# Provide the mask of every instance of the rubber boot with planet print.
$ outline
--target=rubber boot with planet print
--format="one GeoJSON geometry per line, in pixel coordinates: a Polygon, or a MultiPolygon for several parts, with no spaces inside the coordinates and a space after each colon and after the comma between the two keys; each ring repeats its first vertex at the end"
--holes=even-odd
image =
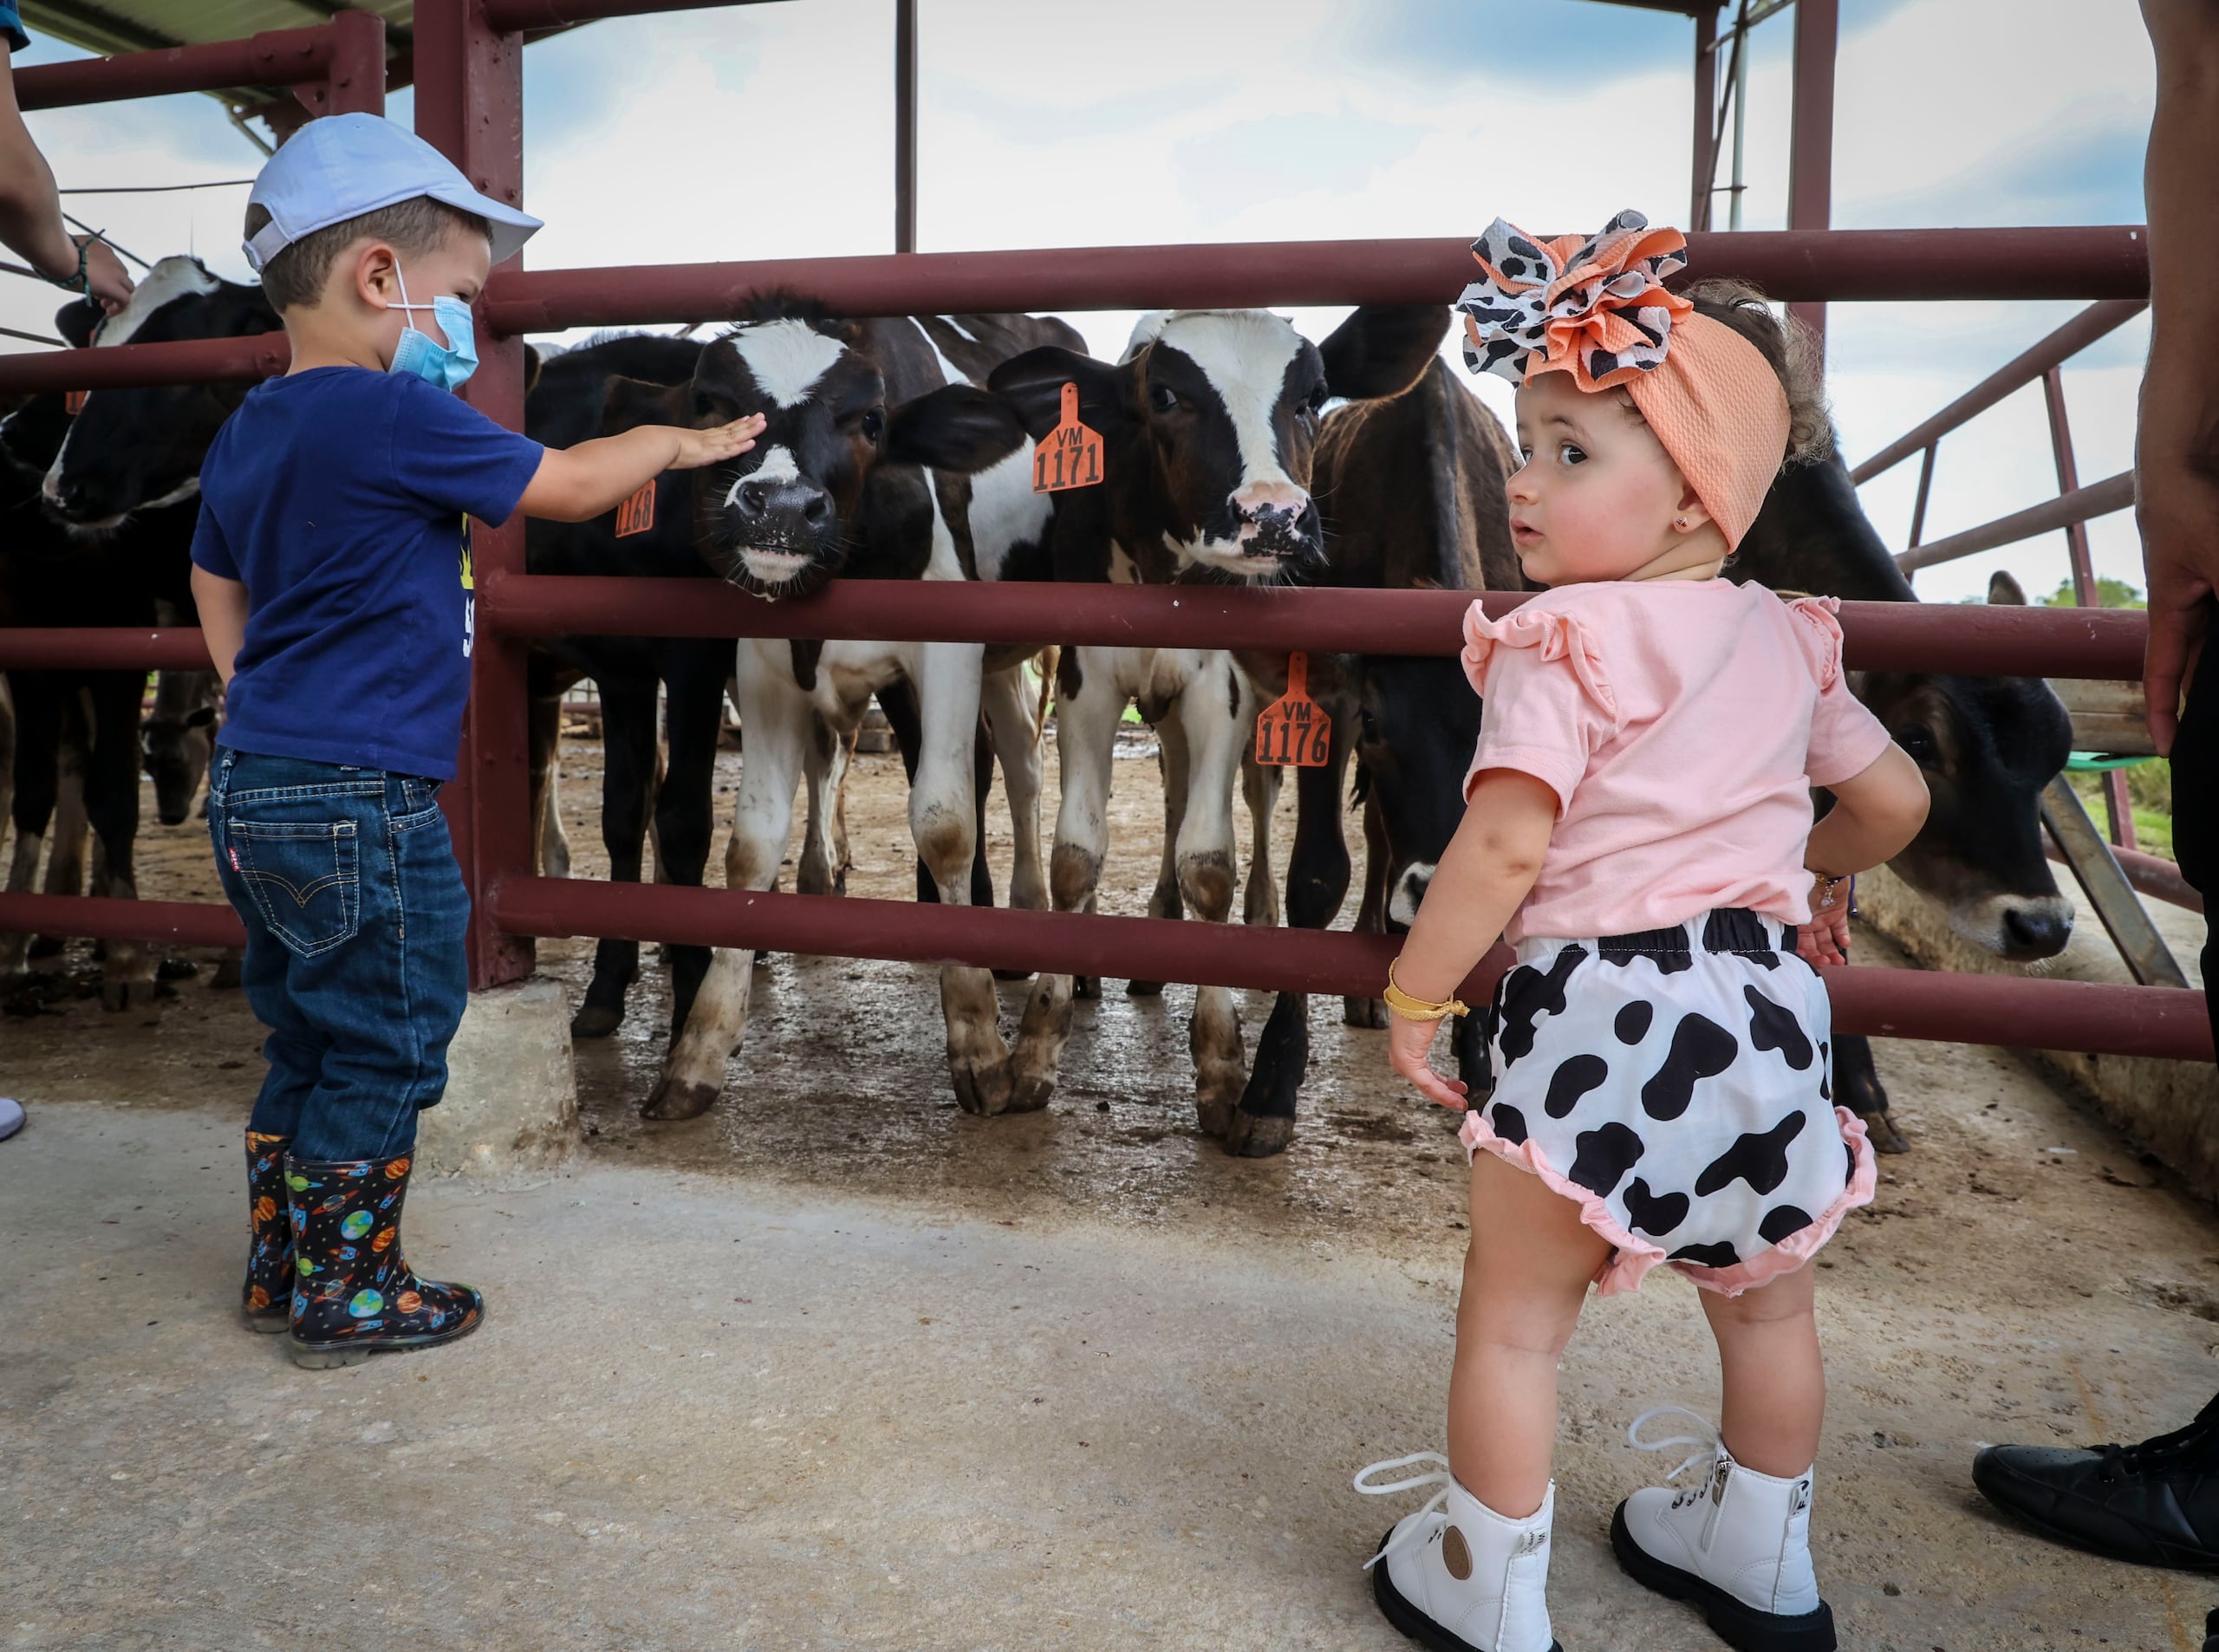
{"type": "Polygon", "coordinates": [[[296,1271],[289,1194],[285,1180],[286,1149],[290,1138],[249,1131],[244,1134],[252,1244],[242,1290],[242,1316],[249,1330],[265,1334],[283,1333],[290,1329],[290,1303],[296,1271]]]}
{"type": "Polygon", "coordinates": [[[315,1164],[289,1158],[285,1179],[291,1202],[296,1272],[289,1348],[296,1363],[311,1369],[360,1363],[374,1353],[409,1350],[451,1342],[478,1328],[485,1316],[483,1298],[472,1286],[420,1279],[403,1260],[400,1226],[412,1160],[403,1158],[315,1164]]]}

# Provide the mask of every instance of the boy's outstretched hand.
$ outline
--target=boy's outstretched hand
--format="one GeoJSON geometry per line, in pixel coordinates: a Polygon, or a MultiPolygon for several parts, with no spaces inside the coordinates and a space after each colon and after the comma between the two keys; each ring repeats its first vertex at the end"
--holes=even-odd
{"type": "Polygon", "coordinates": [[[1428,1099],[1453,1111],[1467,1110],[1467,1087],[1462,1081],[1446,1079],[1429,1066],[1428,1054],[1441,1024],[1438,1021],[1422,1021],[1394,1014],[1389,1018],[1389,1062],[1393,1070],[1419,1089],[1428,1099]]]}
{"type": "Polygon", "coordinates": [[[699,468],[726,460],[751,451],[768,423],[765,414],[752,413],[721,426],[702,430],[673,426],[679,450],[668,468],[677,470],[699,468]]]}

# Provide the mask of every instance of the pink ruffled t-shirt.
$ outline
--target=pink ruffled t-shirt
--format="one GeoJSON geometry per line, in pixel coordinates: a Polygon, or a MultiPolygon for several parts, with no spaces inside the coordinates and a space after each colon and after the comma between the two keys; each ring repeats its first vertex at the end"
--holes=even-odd
{"type": "Polygon", "coordinates": [[[1849,780],[1878,758],[1890,743],[1885,728],[1850,693],[1841,667],[1841,634],[1832,598],[1782,600],[1762,587],[1718,581],[1582,583],[1546,591],[1497,621],[1474,603],[1466,617],[1463,667],[1486,706],[1465,795],[1482,771],[1500,767],[1533,775],[1558,793],[1559,816],[1538,881],[1506,928],[1506,937],[1597,938],[1676,925],[1711,908],[1747,907],[1794,925],[1808,921],[1811,875],[1801,865],[1813,818],[1808,787],[1849,780]]]}

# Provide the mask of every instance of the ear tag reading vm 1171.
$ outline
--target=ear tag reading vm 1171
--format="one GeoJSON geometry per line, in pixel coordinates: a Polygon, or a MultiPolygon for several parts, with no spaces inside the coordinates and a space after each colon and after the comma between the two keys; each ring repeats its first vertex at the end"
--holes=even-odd
{"type": "Polygon", "coordinates": [[[1257,722],[1255,758],[1261,766],[1324,766],[1330,759],[1331,720],[1306,693],[1307,654],[1298,652],[1289,655],[1287,692],[1260,713],[1257,722]]]}
{"type": "Polygon", "coordinates": [[[1100,434],[1079,421],[1078,391],[1075,382],[1065,382],[1061,390],[1061,421],[1035,448],[1032,488],[1035,492],[1056,491],[1098,484],[1103,477],[1103,444],[1100,434]]]}

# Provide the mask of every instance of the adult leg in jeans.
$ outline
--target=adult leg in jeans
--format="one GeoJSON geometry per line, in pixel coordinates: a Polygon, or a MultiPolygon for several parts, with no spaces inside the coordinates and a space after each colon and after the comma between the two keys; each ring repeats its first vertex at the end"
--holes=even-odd
{"type": "MultiPolygon", "coordinates": [[[[2219,1395],[2215,1396],[2186,1428],[2130,1446],[2107,1445],[2091,1451],[2006,1445],[1986,1448],[1975,1459],[1974,1480],[1988,1499],[2053,1540],[2113,1558],[2185,1570],[2219,1571],[2219,1395]]],[[[2208,913],[2219,889],[2219,659],[2207,652],[2204,667],[2192,680],[2171,754],[2175,849],[2184,877],[2206,900],[2208,913]]],[[[2218,958],[2209,932],[2202,956],[2205,981],[2212,984],[2218,958]]]]}

